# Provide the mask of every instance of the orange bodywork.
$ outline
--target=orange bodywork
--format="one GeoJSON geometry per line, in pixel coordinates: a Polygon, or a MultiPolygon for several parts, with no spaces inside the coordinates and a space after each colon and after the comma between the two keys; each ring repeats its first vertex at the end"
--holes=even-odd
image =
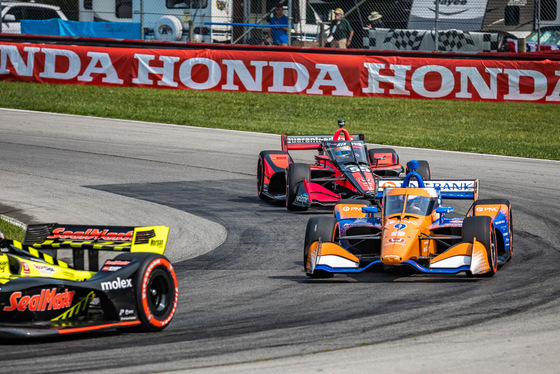
{"type": "MultiPolygon", "coordinates": [[[[421,214],[406,213],[403,205],[403,209],[400,213],[396,213],[383,217],[383,225],[384,227],[381,248],[381,259],[384,264],[389,265],[399,265],[402,261],[411,260],[417,260],[421,257],[426,257],[435,253],[435,246],[432,240],[419,240],[418,238],[422,233],[427,235],[432,234],[428,229],[432,223],[433,218],[431,214],[426,216],[421,214]]],[[[425,189],[411,188],[391,188],[386,191],[387,196],[409,195],[422,196],[429,198],[433,198],[425,189]]]]}

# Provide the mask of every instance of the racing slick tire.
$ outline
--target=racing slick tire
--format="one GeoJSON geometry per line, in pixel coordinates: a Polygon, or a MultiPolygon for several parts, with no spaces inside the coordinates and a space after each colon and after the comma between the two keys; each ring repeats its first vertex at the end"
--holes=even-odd
{"type": "MultiPolygon", "coordinates": [[[[307,223],[304,244],[303,260],[305,269],[307,261],[310,247],[313,242],[320,240],[323,242],[333,242],[339,235],[339,228],[337,220],[334,216],[319,216],[315,217],[311,217],[307,223]]],[[[317,271],[313,274],[306,273],[309,276],[315,278],[328,278],[333,277],[332,273],[321,271],[317,271]]]]}
{"type": "Polygon", "coordinates": [[[131,253],[117,256],[116,259],[121,260],[130,260],[135,259],[141,262],[134,281],[138,314],[141,325],[135,328],[136,331],[150,332],[159,331],[165,328],[171,321],[175,314],[178,302],[178,284],[175,272],[169,260],[164,256],[152,253],[131,253]]]}
{"type": "MultiPolygon", "coordinates": [[[[423,179],[424,180],[431,180],[431,172],[429,164],[429,162],[425,160],[418,160],[418,167],[415,171],[420,174],[420,175],[423,179]]],[[[406,171],[407,175],[410,171],[407,163],[406,171]]]]}
{"type": "Polygon", "coordinates": [[[293,211],[304,211],[308,209],[308,207],[302,207],[293,204],[296,198],[298,186],[305,180],[310,180],[310,168],[308,164],[302,163],[293,163],[288,166],[287,170],[286,179],[286,206],[288,210],[293,211]]]}
{"type": "MultiPolygon", "coordinates": [[[[510,249],[509,254],[507,254],[505,262],[507,262],[512,259],[514,249],[513,244],[513,219],[511,205],[510,200],[504,199],[496,198],[498,199],[479,199],[473,203],[473,214],[476,214],[476,205],[495,205],[499,204],[508,206],[509,223],[508,232],[509,230],[510,249]]],[[[498,249],[498,255],[500,255],[500,248],[505,246],[500,246],[499,242],[498,249]]],[[[504,249],[504,255],[505,253],[505,248],[501,248],[504,249]]]]}
{"type": "Polygon", "coordinates": [[[337,204],[357,204],[364,205],[369,207],[372,206],[372,202],[368,200],[362,199],[358,199],[346,198],[338,201],[337,204]]]}
{"type": "Polygon", "coordinates": [[[373,148],[368,150],[368,154],[370,162],[371,165],[375,165],[375,159],[374,155],[377,153],[390,153],[394,154],[396,160],[395,164],[398,165],[399,163],[399,156],[397,152],[392,148],[373,148]]]}
{"type": "Polygon", "coordinates": [[[492,277],[496,273],[498,264],[497,251],[497,245],[496,234],[492,219],[488,216],[471,216],[465,218],[463,222],[462,232],[462,241],[473,243],[474,238],[485,245],[490,264],[490,271],[482,276],[492,277]]]}

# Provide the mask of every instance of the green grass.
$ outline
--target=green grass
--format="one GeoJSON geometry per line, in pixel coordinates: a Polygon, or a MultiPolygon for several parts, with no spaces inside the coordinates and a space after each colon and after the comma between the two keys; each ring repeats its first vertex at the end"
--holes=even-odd
{"type": "Polygon", "coordinates": [[[16,225],[11,222],[0,217],[0,229],[7,239],[13,239],[18,241],[23,242],[25,235],[25,230],[18,225],[16,225]]]}
{"type": "Polygon", "coordinates": [[[552,104],[514,103],[494,103],[459,101],[317,96],[198,91],[112,87],[56,85],[16,82],[0,82],[0,106],[4,107],[156,122],[281,134],[329,134],[335,132],[337,119],[345,119],[350,133],[364,133],[369,143],[439,149],[560,160],[560,106],[552,104]]]}

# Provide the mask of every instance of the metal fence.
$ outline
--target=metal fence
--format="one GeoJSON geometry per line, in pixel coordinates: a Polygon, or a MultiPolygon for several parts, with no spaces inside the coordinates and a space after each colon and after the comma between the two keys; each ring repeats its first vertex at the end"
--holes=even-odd
{"type": "MultiPolygon", "coordinates": [[[[38,0],[26,3],[5,1],[1,3],[3,33],[21,33],[20,21],[59,18],[77,21],[114,23],[124,28],[139,28],[139,38],[214,43],[253,44],[275,44],[280,29],[268,27],[279,3],[286,18],[280,18],[281,24],[292,31],[287,36],[286,45],[333,48],[338,42],[332,39],[333,24],[338,22],[335,10],[340,9],[354,32],[348,47],[387,50],[462,51],[468,52],[509,50],[516,47],[520,50],[557,49],[560,42],[560,0],[322,0],[57,0],[38,0]]],[[[345,28],[339,23],[335,35],[339,37],[345,28]]]]}

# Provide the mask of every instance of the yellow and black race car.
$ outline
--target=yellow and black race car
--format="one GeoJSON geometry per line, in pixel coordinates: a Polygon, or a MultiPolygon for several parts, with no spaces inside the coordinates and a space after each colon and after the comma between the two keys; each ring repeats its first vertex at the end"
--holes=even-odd
{"type": "Polygon", "coordinates": [[[141,331],[159,331],[170,323],[176,311],[178,300],[178,285],[175,272],[169,260],[163,255],[167,242],[169,228],[164,226],[140,227],[64,225],[54,223],[29,225],[24,243],[0,238],[0,338],[21,338],[55,336],[108,329],[121,329],[128,328],[141,331]],[[59,249],[67,249],[71,254],[72,266],[58,258],[59,249]],[[101,262],[99,256],[100,251],[111,251],[120,252],[115,257],[101,262]]]}

